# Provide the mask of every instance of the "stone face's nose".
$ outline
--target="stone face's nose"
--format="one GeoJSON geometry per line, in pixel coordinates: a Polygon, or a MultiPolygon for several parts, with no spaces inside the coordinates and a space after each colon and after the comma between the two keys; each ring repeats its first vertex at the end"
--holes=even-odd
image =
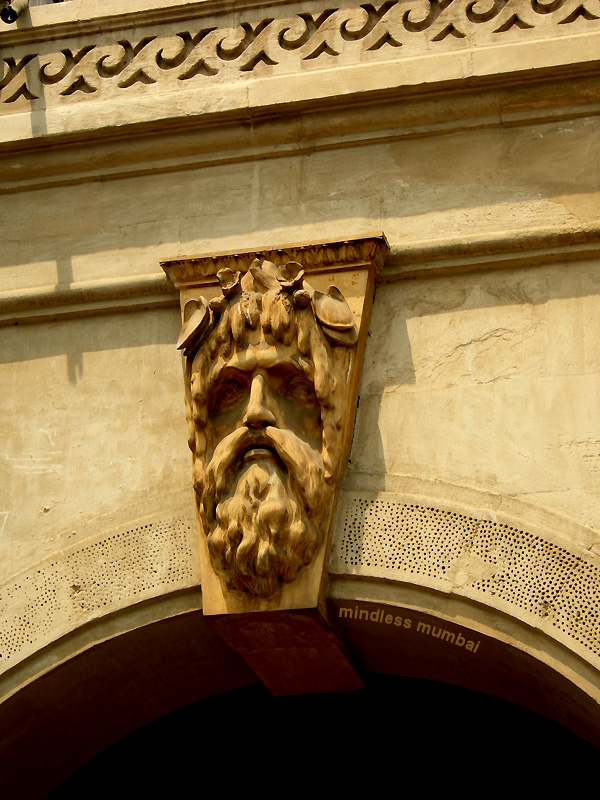
{"type": "Polygon", "coordinates": [[[267,403],[267,389],[264,376],[260,374],[256,374],[252,380],[247,409],[242,423],[247,427],[252,428],[258,428],[276,425],[276,419],[273,413],[269,409],[267,403]]]}

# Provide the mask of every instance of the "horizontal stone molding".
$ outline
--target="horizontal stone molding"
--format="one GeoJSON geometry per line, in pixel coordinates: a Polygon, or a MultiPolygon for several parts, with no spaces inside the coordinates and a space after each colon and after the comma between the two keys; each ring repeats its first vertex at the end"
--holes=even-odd
{"type": "MultiPolygon", "coordinates": [[[[380,245],[382,234],[377,232],[359,239],[347,238],[325,250],[314,244],[283,243],[277,248],[255,249],[278,264],[283,259],[300,261],[310,273],[327,272],[331,262],[351,270],[378,251],[374,262],[378,281],[386,282],[463,272],[541,266],[551,264],[600,259],[600,227],[590,227],[576,231],[526,231],[499,235],[494,238],[474,238],[470,241],[408,242],[401,247],[392,247],[385,257],[380,245]]],[[[64,288],[51,287],[0,293],[0,326],[41,323],[56,320],[165,308],[179,308],[179,296],[176,286],[181,284],[217,286],[216,271],[224,266],[245,271],[249,265],[231,253],[221,253],[208,256],[179,258],[161,262],[172,280],[157,274],[115,280],[80,282],[64,288]]]]}
{"type": "Polygon", "coordinates": [[[152,275],[118,280],[73,283],[67,287],[46,287],[25,291],[0,293],[0,326],[34,323],[111,313],[170,307],[178,307],[179,302],[177,294],[164,276],[152,275]]]}
{"type": "MultiPolygon", "coordinates": [[[[87,0],[70,0],[60,5],[30,6],[28,14],[21,18],[19,26],[0,24],[0,46],[13,42],[26,43],[99,31],[117,31],[135,27],[176,23],[219,15],[231,15],[231,0],[129,0],[125,9],[119,0],[105,0],[101,3],[92,3],[87,0]]],[[[447,0],[428,0],[419,7],[420,14],[406,14],[406,31],[419,32],[428,29],[441,18],[443,23],[448,17],[463,20],[466,25],[484,25],[490,22],[493,32],[504,33],[512,29],[527,30],[549,17],[555,23],[568,24],[580,18],[592,19],[599,13],[592,0],[527,0],[497,1],[457,4],[448,12],[451,2],[447,0]]],[[[239,15],[288,7],[293,11],[298,4],[281,2],[275,3],[264,0],[239,0],[234,7],[239,15]]],[[[461,31],[457,29],[445,35],[460,39],[461,31]]],[[[388,2],[381,16],[395,6],[394,2],[388,2]]],[[[404,6],[403,11],[411,10],[404,6]]]]}
{"type": "MultiPolygon", "coordinates": [[[[231,12],[231,0],[129,0],[125,9],[121,0],[104,0],[100,3],[87,0],[69,0],[58,5],[29,6],[29,17],[22,18],[20,25],[0,23],[0,47],[8,43],[26,43],[97,32],[99,29],[115,31],[152,24],[162,25],[183,20],[197,19],[216,14],[231,12]]],[[[265,0],[243,0],[235,5],[240,11],[261,8],[267,8],[272,4],[265,0]]]]}
{"type": "MultiPolygon", "coordinates": [[[[46,116],[39,124],[44,136],[32,136],[31,120],[23,127],[24,115],[8,115],[0,128],[0,194],[143,175],[155,175],[240,162],[308,155],[317,151],[325,151],[502,127],[535,125],[598,116],[600,107],[597,89],[600,64],[582,64],[575,73],[571,67],[551,71],[551,80],[542,69],[523,86],[505,76],[501,86],[494,79],[463,82],[448,95],[446,83],[436,87],[400,87],[354,98],[346,95],[307,98],[301,103],[289,103],[289,97],[265,97],[268,106],[249,108],[247,93],[220,98],[219,108],[198,107],[194,93],[182,92],[169,98],[169,103],[136,103],[136,120],[107,128],[97,110],[106,105],[107,121],[127,117],[127,109],[119,103],[102,103],[97,108],[84,103],[65,110],[65,123],[81,113],[89,118],[80,131],[50,130],[46,116]]],[[[342,75],[333,70],[326,75],[332,91],[342,75]]]]}
{"type": "Polygon", "coordinates": [[[440,241],[410,242],[402,249],[394,248],[387,258],[382,280],[389,282],[418,277],[425,277],[435,274],[455,274],[465,272],[540,266],[557,263],[600,259],[600,226],[587,226],[574,231],[540,230],[535,232],[530,229],[497,235],[493,238],[474,238],[470,241],[445,239],[440,241]]]}
{"type": "Polygon", "coordinates": [[[444,507],[419,498],[391,493],[345,492],[340,499],[329,570],[335,576],[367,577],[429,588],[449,595],[461,597],[495,609],[539,630],[577,653],[596,668],[600,668],[600,620],[597,611],[600,600],[600,558],[593,551],[569,542],[553,533],[509,520],[499,521],[496,516],[444,507]]]}

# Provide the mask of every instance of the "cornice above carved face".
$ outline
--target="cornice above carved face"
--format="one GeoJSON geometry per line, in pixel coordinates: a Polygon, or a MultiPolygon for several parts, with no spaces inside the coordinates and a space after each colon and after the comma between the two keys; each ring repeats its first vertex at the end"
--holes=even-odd
{"type": "Polygon", "coordinates": [[[381,270],[389,247],[384,235],[380,232],[366,237],[326,242],[292,244],[281,248],[265,249],[240,253],[226,252],[209,255],[173,259],[161,261],[161,265],[169,278],[179,290],[205,285],[217,285],[217,273],[222,270],[245,273],[256,259],[268,261],[278,267],[291,262],[299,263],[307,273],[325,272],[363,268],[368,268],[376,277],[381,270]]]}
{"type": "Polygon", "coordinates": [[[263,79],[264,74],[301,72],[303,67],[330,68],[349,55],[355,65],[380,62],[389,64],[404,58],[516,42],[558,38],[573,31],[594,30],[600,19],[596,0],[530,0],[497,0],[487,4],[465,0],[387,0],[379,5],[347,3],[331,8],[320,2],[307,2],[294,14],[288,3],[243,2],[235,5],[239,23],[232,26],[230,2],[209,1],[142,10],[114,5],[112,14],[103,8],[79,19],[79,5],[34,9],[28,25],[8,29],[0,22],[0,46],[27,48],[29,52],[3,54],[7,74],[2,77],[0,107],[20,101],[59,100],[72,95],[87,98],[151,86],[173,91],[174,85],[211,81],[218,75],[241,80],[254,73],[263,79]]]}
{"type": "MultiPolygon", "coordinates": [[[[7,115],[6,125],[0,126],[0,144],[22,145],[57,137],[70,147],[76,139],[106,137],[112,141],[129,139],[132,133],[164,135],[236,120],[236,147],[251,143],[252,155],[265,146],[253,123],[337,107],[343,114],[327,132],[328,146],[339,146],[339,120],[348,118],[349,110],[364,106],[371,122],[378,114],[372,104],[392,99],[480,90],[486,87],[531,86],[532,81],[569,80],[596,72],[600,21],[597,0],[496,0],[491,2],[464,0],[387,0],[378,6],[353,2],[331,7],[322,0],[307,0],[300,4],[248,0],[234,6],[223,0],[157,4],[136,2],[126,10],[111,0],[112,13],[104,8],[77,16],[81,3],[64,3],[36,8],[23,26],[0,30],[0,116],[7,115]],[[31,114],[44,119],[44,126],[31,125],[31,114]]],[[[487,106],[486,125],[511,118],[517,107],[503,99],[498,107],[487,106]]],[[[571,108],[586,101],[569,87],[551,102],[571,108]]],[[[310,150],[316,145],[311,122],[284,143],[294,151],[307,130],[310,150]]],[[[438,102],[419,123],[427,131],[440,124],[438,102]]],[[[385,136],[392,135],[411,118],[403,109],[385,136]]],[[[167,148],[158,156],[170,165],[172,155],[180,170],[176,151],[167,148]]],[[[105,160],[86,159],[87,168],[101,169],[105,160]]],[[[527,95],[522,109],[537,104],[527,95]]],[[[102,168],[112,174],[114,157],[102,168]]]]}

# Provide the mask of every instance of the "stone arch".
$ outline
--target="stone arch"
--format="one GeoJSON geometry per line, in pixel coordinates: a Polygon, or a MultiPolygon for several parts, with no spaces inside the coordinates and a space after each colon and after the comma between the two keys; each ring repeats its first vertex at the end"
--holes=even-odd
{"type": "MultiPolygon", "coordinates": [[[[598,746],[600,742],[597,683],[599,626],[594,610],[598,593],[598,558],[586,543],[586,533],[567,520],[555,519],[505,501],[503,510],[490,512],[490,504],[444,494],[342,490],[334,533],[327,602],[330,621],[344,639],[360,671],[448,682],[507,699],[552,718],[598,746]]],[[[156,717],[197,700],[259,681],[249,666],[219,638],[203,615],[197,564],[195,520],[184,505],[178,510],[124,523],[84,539],[6,582],[1,588],[5,615],[0,733],[4,742],[2,770],[14,797],[42,795],[99,750],[156,717]],[[38,770],[26,779],[39,784],[22,784],[32,752],[37,753],[38,770]]]]}
{"type": "Polygon", "coordinates": [[[333,616],[343,629],[352,650],[370,670],[445,680],[508,699],[551,717],[598,745],[599,735],[597,670],[599,666],[600,626],[596,612],[600,585],[600,560],[593,550],[591,533],[567,520],[507,499],[491,501],[491,495],[441,486],[427,493],[348,491],[342,492],[330,562],[330,600],[333,616]]]}
{"type": "Polygon", "coordinates": [[[0,706],[0,771],[6,796],[28,800],[42,797],[99,752],[124,736],[160,716],[206,697],[256,682],[256,677],[239,656],[228,648],[206,622],[193,592],[146,603],[95,621],[37,653],[3,676],[4,699],[0,706]]]}

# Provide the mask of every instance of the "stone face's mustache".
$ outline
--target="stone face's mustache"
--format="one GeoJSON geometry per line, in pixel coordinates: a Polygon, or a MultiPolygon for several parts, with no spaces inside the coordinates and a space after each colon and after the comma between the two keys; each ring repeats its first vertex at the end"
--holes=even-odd
{"type": "Polygon", "coordinates": [[[291,480],[307,508],[311,508],[311,502],[322,481],[322,463],[320,454],[309,445],[290,431],[268,426],[259,431],[243,427],[237,429],[219,442],[206,469],[207,493],[217,501],[226,491],[233,475],[241,464],[245,455],[254,450],[262,450],[271,451],[288,471],[291,480]]]}
{"type": "Polygon", "coordinates": [[[266,433],[280,458],[288,468],[292,485],[305,504],[307,510],[315,517],[320,517],[318,506],[324,488],[323,483],[323,466],[321,454],[290,431],[274,427],[267,427],[266,433]]]}
{"type": "Polygon", "coordinates": [[[220,497],[223,493],[228,482],[229,472],[239,455],[241,442],[246,439],[249,433],[247,429],[242,427],[236,430],[222,439],[217,445],[214,451],[211,459],[206,468],[207,488],[210,494],[215,497],[220,497]]]}

